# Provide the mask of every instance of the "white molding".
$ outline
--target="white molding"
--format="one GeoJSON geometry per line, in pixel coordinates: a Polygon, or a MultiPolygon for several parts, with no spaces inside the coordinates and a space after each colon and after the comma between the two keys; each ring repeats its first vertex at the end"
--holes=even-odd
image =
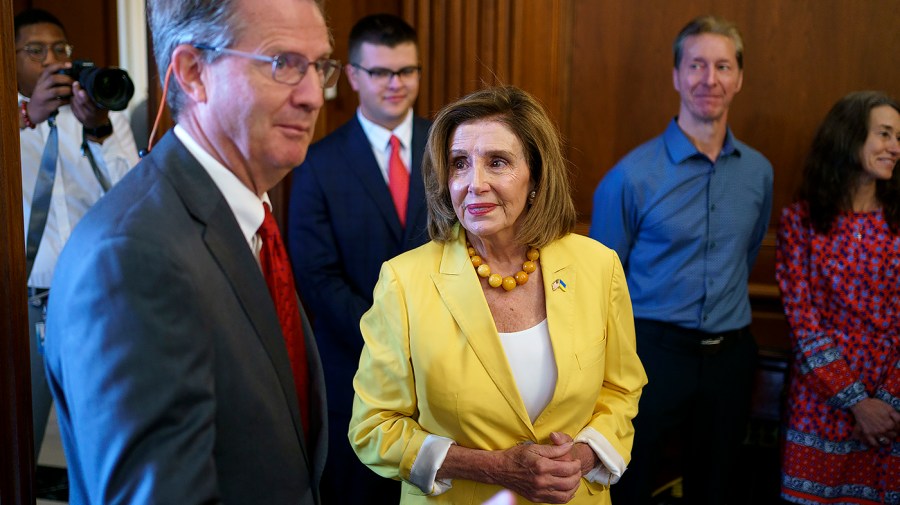
{"type": "Polygon", "coordinates": [[[119,66],[127,71],[135,84],[135,94],[126,111],[130,115],[133,108],[148,97],[148,90],[147,43],[145,3],[141,0],[117,0],[117,20],[119,51],[119,66]]]}

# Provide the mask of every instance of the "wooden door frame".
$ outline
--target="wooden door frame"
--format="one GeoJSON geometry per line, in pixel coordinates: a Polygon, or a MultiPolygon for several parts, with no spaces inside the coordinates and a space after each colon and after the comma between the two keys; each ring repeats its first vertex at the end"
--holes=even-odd
{"type": "MultiPolygon", "coordinates": [[[[0,277],[3,281],[0,285],[0,396],[4,408],[0,409],[0,503],[12,505],[34,504],[34,448],[31,403],[29,341],[22,336],[27,335],[26,291],[21,173],[15,72],[5,71],[2,75],[2,94],[0,98],[0,182],[0,204],[4,210],[0,214],[0,238],[7,245],[0,250],[0,277]]],[[[0,35],[6,42],[14,39],[12,0],[0,0],[0,35]]],[[[0,44],[0,65],[6,69],[15,69],[14,44],[0,44]]]]}

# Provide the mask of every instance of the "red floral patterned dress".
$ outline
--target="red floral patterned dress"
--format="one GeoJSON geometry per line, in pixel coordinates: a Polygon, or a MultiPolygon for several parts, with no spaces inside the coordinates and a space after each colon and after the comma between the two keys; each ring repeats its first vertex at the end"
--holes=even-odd
{"type": "Polygon", "coordinates": [[[900,440],[896,439],[887,447],[872,448],[850,437],[856,421],[848,408],[866,397],[879,398],[900,411],[900,236],[891,233],[881,211],[862,213],[847,212],[839,215],[828,235],[816,233],[808,221],[808,206],[801,201],[783,210],[778,235],[776,272],[791,333],[793,356],[787,409],[788,421],[783,447],[782,496],[791,502],[805,504],[900,504],[900,440]]]}

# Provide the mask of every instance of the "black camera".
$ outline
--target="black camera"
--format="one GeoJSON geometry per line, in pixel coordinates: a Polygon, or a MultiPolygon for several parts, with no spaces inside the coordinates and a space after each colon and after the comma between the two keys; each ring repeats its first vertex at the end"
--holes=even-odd
{"type": "Polygon", "coordinates": [[[69,69],[61,69],[58,73],[66,75],[79,82],[93,101],[100,107],[115,111],[123,111],[134,94],[134,85],[126,71],[118,68],[108,68],[96,67],[91,60],[75,60],[69,69]]]}

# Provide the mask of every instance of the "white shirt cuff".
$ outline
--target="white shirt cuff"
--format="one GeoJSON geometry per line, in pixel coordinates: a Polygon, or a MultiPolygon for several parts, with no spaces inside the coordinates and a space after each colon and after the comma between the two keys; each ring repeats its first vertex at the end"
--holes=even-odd
{"type": "Polygon", "coordinates": [[[410,482],[417,487],[424,493],[434,496],[442,494],[452,487],[452,479],[436,479],[436,474],[442,465],[451,445],[456,443],[451,439],[431,434],[426,437],[410,470],[410,482]]]}
{"type": "Polygon", "coordinates": [[[626,465],[624,459],[613,447],[603,435],[591,427],[585,427],[574,439],[575,442],[582,442],[588,444],[598,457],[600,462],[597,466],[584,476],[588,481],[605,485],[611,485],[617,483],[626,469],[626,465]]]}

